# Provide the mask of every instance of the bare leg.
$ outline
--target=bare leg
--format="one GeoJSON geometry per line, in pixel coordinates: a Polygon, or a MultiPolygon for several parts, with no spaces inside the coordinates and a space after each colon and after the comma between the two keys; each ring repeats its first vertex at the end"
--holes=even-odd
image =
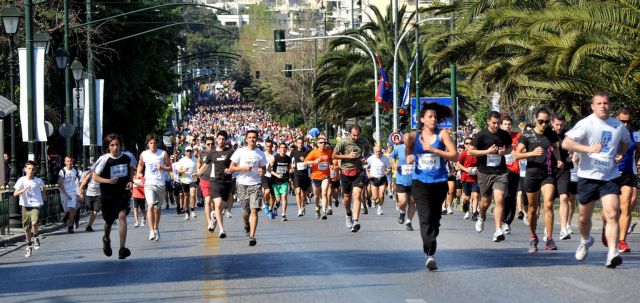
{"type": "Polygon", "coordinates": [[[544,206],[545,214],[544,212],[545,220],[545,225],[547,233],[546,235],[548,239],[552,237],[553,233],[554,219],[554,213],[553,204],[555,192],[555,186],[552,184],[545,184],[541,189],[543,196],[544,202],[544,206]]]}

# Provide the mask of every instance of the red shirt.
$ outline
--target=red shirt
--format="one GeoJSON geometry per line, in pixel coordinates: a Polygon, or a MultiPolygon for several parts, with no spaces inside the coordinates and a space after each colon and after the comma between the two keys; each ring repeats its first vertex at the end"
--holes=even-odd
{"type": "MultiPolygon", "coordinates": [[[[132,188],[133,193],[133,198],[141,199],[145,199],[144,191],[144,187],[140,187],[134,184],[132,188]]],[[[133,180],[140,180],[141,183],[144,184],[144,177],[140,178],[138,178],[135,176],[134,176],[133,180]]]]}
{"type": "MultiPolygon", "coordinates": [[[[474,156],[469,155],[467,150],[463,150],[459,156],[458,158],[458,162],[463,166],[467,168],[472,167],[476,167],[477,165],[477,158],[474,156]]],[[[461,181],[464,182],[477,182],[477,176],[475,175],[469,175],[466,171],[462,171],[461,177],[461,181]]]]}
{"type": "MultiPolygon", "coordinates": [[[[515,154],[515,151],[517,147],[519,139],[522,135],[518,132],[511,132],[510,134],[512,141],[512,145],[513,153],[515,154]]],[[[515,160],[515,156],[514,156],[513,160],[514,160],[511,164],[507,164],[507,167],[509,171],[513,173],[518,174],[520,173],[519,168],[519,161],[515,160]]]]}

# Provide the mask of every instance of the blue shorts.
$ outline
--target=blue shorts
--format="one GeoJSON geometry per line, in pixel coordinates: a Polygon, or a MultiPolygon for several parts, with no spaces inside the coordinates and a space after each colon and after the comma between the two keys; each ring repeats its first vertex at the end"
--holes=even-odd
{"type": "Polygon", "coordinates": [[[598,200],[607,195],[613,194],[617,195],[621,195],[620,187],[616,179],[608,181],[594,180],[593,179],[579,178],[578,185],[578,202],[581,204],[587,204],[593,201],[598,200]]]}

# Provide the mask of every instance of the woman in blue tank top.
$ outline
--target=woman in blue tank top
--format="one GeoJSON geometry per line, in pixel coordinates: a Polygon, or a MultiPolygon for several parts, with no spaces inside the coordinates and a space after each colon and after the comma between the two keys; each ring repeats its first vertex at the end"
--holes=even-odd
{"type": "Polygon", "coordinates": [[[437,124],[452,115],[450,108],[434,103],[424,103],[420,115],[418,130],[405,135],[407,163],[415,166],[412,178],[412,190],[420,222],[420,231],[423,242],[423,249],[427,256],[426,267],[430,270],[436,270],[437,266],[434,256],[437,245],[436,239],[439,233],[440,221],[442,215],[440,208],[448,193],[446,161],[457,161],[457,151],[448,129],[439,130],[437,124]]]}

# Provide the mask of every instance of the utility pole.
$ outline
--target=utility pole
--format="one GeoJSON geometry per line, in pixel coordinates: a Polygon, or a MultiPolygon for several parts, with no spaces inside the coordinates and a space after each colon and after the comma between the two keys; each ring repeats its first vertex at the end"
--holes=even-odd
{"type": "MultiPolygon", "coordinates": [[[[64,80],[65,102],[65,122],[68,126],[72,124],[72,115],[73,113],[72,108],[72,104],[70,88],[70,64],[66,63],[64,71],[64,80]]],[[[69,0],[64,0],[64,38],[64,48],[68,55],[69,53],[69,9],[68,4],[69,0]]],[[[72,156],[72,137],[70,136],[66,138],[66,152],[68,156],[72,156]]]]}
{"type": "Polygon", "coordinates": [[[418,108],[414,109],[417,112],[419,112],[420,98],[420,60],[420,56],[419,33],[419,24],[420,20],[419,11],[419,0],[415,0],[415,16],[416,20],[415,33],[416,38],[415,39],[416,61],[415,64],[415,97],[418,108]]]}
{"type": "Polygon", "coordinates": [[[89,152],[90,162],[93,164],[96,150],[96,118],[95,89],[96,91],[95,82],[95,76],[93,54],[91,42],[92,21],[93,7],[92,0],[86,0],[87,20],[87,65],[88,91],[89,96],[88,99],[89,104],[88,108],[89,112],[90,148],[89,152]]]}

